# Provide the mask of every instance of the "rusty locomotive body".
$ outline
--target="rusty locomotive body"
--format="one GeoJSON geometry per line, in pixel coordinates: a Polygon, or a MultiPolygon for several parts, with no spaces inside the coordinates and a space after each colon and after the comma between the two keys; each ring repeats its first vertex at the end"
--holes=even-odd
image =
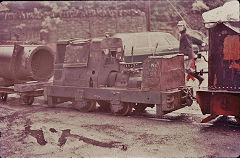
{"type": "Polygon", "coordinates": [[[109,37],[107,38],[99,38],[88,40],[71,40],[58,42],[57,47],[57,53],[54,70],[54,77],[52,85],[46,87],[45,92],[49,106],[54,107],[58,104],[69,101],[72,102],[72,106],[77,109],[83,111],[91,111],[96,109],[96,104],[97,102],[102,110],[110,111],[115,114],[123,115],[127,115],[131,112],[133,108],[138,112],[143,112],[145,108],[156,106],[156,115],[161,116],[165,114],[192,104],[192,100],[191,96],[193,88],[185,86],[184,59],[183,55],[165,56],[160,57],[154,56],[147,59],[142,63],[137,62],[133,63],[124,63],[124,51],[121,39],[114,37],[109,37]]]}
{"type": "Polygon", "coordinates": [[[214,27],[209,28],[209,43],[208,78],[208,87],[204,89],[197,91],[197,100],[200,105],[203,114],[212,114],[201,122],[207,122],[215,118],[219,115],[230,115],[235,116],[236,120],[240,123],[240,37],[240,33],[239,29],[240,24],[238,20],[235,22],[216,23],[214,27]]]}

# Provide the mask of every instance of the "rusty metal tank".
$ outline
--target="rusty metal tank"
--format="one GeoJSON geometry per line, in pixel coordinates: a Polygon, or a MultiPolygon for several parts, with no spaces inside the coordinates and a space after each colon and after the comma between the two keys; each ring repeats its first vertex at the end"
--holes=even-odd
{"type": "Polygon", "coordinates": [[[10,44],[8,45],[0,45],[0,78],[2,78],[5,80],[9,80],[13,82],[13,83],[21,81],[30,81],[34,80],[39,81],[45,81],[49,80],[52,76],[53,75],[54,63],[54,54],[51,48],[41,45],[24,45],[10,44]]]}

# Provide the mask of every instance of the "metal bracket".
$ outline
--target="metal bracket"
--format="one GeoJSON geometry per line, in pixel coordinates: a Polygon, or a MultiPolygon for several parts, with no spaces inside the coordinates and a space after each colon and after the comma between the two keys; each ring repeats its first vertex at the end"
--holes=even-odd
{"type": "Polygon", "coordinates": [[[120,92],[112,92],[113,95],[112,96],[111,101],[110,99],[111,104],[120,104],[120,92]]]}
{"type": "Polygon", "coordinates": [[[84,97],[84,90],[82,89],[77,89],[75,93],[75,101],[83,101],[84,97]]]}
{"type": "Polygon", "coordinates": [[[120,92],[112,92],[113,95],[112,96],[111,101],[110,99],[111,107],[112,112],[117,112],[122,109],[121,100],[120,99],[121,95],[120,97],[120,92]]]}

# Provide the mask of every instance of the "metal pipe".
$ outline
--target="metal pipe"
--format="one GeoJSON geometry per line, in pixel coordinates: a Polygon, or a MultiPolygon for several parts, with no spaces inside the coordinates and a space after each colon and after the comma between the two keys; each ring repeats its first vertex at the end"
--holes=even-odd
{"type": "Polygon", "coordinates": [[[18,45],[14,44],[16,45],[0,45],[0,77],[9,80],[16,82],[23,81],[30,81],[34,80],[39,81],[46,81],[50,78],[51,78],[53,74],[54,60],[54,53],[49,47],[40,45],[18,45]]]}

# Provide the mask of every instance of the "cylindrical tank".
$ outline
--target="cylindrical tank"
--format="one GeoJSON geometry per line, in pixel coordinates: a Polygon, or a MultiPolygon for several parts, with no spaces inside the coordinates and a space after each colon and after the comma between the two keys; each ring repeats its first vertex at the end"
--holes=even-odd
{"type": "Polygon", "coordinates": [[[29,81],[33,80],[40,81],[46,81],[50,78],[51,78],[53,74],[54,60],[54,53],[49,47],[41,45],[18,45],[14,44],[16,45],[0,45],[0,78],[3,78],[7,80],[16,81],[29,81]]]}

